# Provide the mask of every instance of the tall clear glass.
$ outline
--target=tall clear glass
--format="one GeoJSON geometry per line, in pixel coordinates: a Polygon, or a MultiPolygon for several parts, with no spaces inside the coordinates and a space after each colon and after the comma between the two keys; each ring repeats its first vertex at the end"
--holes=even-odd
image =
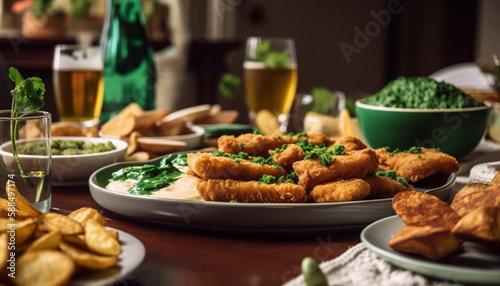
{"type": "Polygon", "coordinates": [[[243,64],[246,99],[249,111],[250,120],[255,129],[262,128],[261,124],[267,124],[271,125],[276,122],[268,122],[269,118],[278,121],[279,128],[281,132],[286,132],[288,123],[289,113],[294,100],[296,91],[298,74],[297,69],[297,61],[294,40],[290,38],[273,38],[251,37],[247,39],[245,54],[245,60],[243,64]],[[265,119],[259,121],[259,116],[265,119]]]}
{"type": "Polygon", "coordinates": [[[52,117],[50,113],[42,111],[36,112],[23,117],[15,118],[11,118],[11,110],[0,110],[0,189],[4,191],[0,192],[0,197],[8,199],[15,204],[21,204],[19,196],[24,197],[30,204],[42,212],[48,212],[51,205],[51,121],[52,117]]]}
{"type": "Polygon", "coordinates": [[[61,121],[70,122],[74,122],[83,127],[90,126],[98,126],[103,102],[104,87],[103,83],[102,58],[99,47],[84,47],[73,45],[57,45],[54,52],[53,67],[53,73],[55,97],[57,108],[61,121]]]}

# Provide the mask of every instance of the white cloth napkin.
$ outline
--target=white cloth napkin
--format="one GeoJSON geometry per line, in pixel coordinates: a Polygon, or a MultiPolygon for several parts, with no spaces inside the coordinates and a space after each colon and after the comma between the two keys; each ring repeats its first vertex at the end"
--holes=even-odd
{"type": "MultiPolygon", "coordinates": [[[[346,286],[350,285],[357,286],[377,286],[381,285],[386,286],[459,286],[463,284],[459,284],[440,280],[436,280],[393,266],[384,260],[380,258],[374,253],[365,248],[363,244],[359,243],[346,251],[346,252],[334,259],[320,263],[320,267],[327,277],[330,286],[346,286]]],[[[284,284],[284,286],[302,286],[306,285],[302,274],[284,284]]]]}

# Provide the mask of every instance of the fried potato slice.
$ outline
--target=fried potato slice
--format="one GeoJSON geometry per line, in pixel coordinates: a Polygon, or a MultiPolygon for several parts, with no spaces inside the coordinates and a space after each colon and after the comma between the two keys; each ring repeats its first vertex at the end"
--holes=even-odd
{"type": "Polygon", "coordinates": [[[480,183],[473,183],[466,185],[463,187],[456,193],[452,202],[453,203],[457,202],[467,196],[473,193],[484,191],[489,185],[488,184],[480,183]]]}
{"type": "Polygon", "coordinates": [[[137,141],[141,149],[153,153],[164,154],[181,151],[185,149],[188,143],[182,141],[172,140],[157,138],[138,138],[137,141]]]}
{"type": "Polygon", "coordinates": [[[135,126],[135,118],[134,114],[130,113],[124,113],[118,115],[101,126],[101,132],[108,135],[124,137],[129,135],[134,130],[135,126]]]}
{"type": "Polygon", "coordinates": [[[99,211],[93,208],[89,207],[83,207],[81,208],[76,210],[72,212],[68,215],[68,217],[78,222],[83,226],[85,226],[88,220],[93,220],[97,222],[101,225],[106,226],[106,221],[99,211]]]}
{"type": "Polygon", "coordinates": [[[54,250],[40,250],[26,253],[21,256],[17,264],[17,269],[16,278],[12,282],[17,285],[28,285],[32,286],[43,285],[66,285],[69,281],[75,270],[75,266],[73,261],[68,256],[61,252],[54,250]]]}
{"type": "Polygon", "coordinates": [[[396,212],[405,223],[410,226],[424,226],[445,227],[451,230],[460,219],[460,217],[447,203],[432,195],[413,190],[415,191],[406,191],[396,194],[393,199],[393,207],[396,212]]]}
{"type": "Polygon", "coordinates": [[[39,237],[34,241],[30,245],[26,250],[25,252],[35,251],[42,250],[56,250],[60,241],[61,241],[61,233],[57,231],[52,231],[50,232],[45,234],[39,237]]]}
{"type": "Polygon", "coordinates": [[[445,227],[421,226],[404,226],[389,240],[389,246],[398,251],[417,254],[434,261],[439,260],[450,255],[459,253],[463,251],[462,245],[462,241],[460,240],[452,234],[449,228],[445,227]]]}
{"type": "Polygon", "coordinates": [[[0,198],[0,217],[7,218],[11,213],[15,213],[15,218],[18,220],[23,220],[28,218],[32,216],[31,215],[27,213],[16,208],[14,202],[10,202],[9,200],[2,198],[0,198]]]}
{"type": "Polygon", "coordinates": [[[56,122],[51,125],[51,132],[52,136],[82,136],[83,134],[82,129],[77,125],[73,123],[63,122],[56,122]]]}
{"type": "Polygon", "coordinates": [[[64,235],[72,235],[84,233],[84,229],[80,223],[66,216],[60,214],[54,213],[45,213],[39,217],[37,221],[38,229],[42,231],[48,231],[46,232],[54,231],[58,231],[64,235]]]}
{"type": "Polygon", "coordinates": [[[466,215],[475,209],[481,206],[486,205],[495,205],[500,203],[500,185],[495,185],[489,187],[483,191],[474,193],[469,195],[458,201],[451,204],[451,207],[462,217],[466,215]]]}
{"type": "Polygon", "coordinates": [[[500,171],[498,171],[490,183],[490,185],[500,185],[500,171]]]}
{"type": "Polygon", "coordinates": [[[113,237],[113,235],[107,232],[103,225],[98,222],[91,219],[86,221],[85,228],[85,241],[87,245],[88,249],[98,254],[109,256],[118,255],[121,253],[121,246],[118,240],[113,237]]]}
{"type": "Polygon", "coordinates": [[[101,256],[73,246],[65,242],[61,242],[58,247],[65,253],[72,258],[75,264],[86,268],[95,270],[104,269],[110,267],[114,265],[118,262],[118,256],[101,256]]]}
{"type": "Polygon", "coordinates": [[[37,208],[36,208],[32,205],[29,202],[18,190],[16,185],[8,182],[6,184],[6,190],[8,197],[10,192],[14,197],[15,206],[21,211],[26,213],[31,216],[36,217],[42,214],[41,213],[37,208]]]}
{"type": "Polygon", "coordinates": [[[145,151],[137,151],[139,152],[134,152],[134,153],[130,155],[125,157],[124,161],[147,161],[152,159],[158,156],[157,154],[145,151]]]}
{"type": "Polygon", "coordinates": [[[15,232],[16,244],[21,244],[30,238],[36,228],[36,218],[29,218],[25,220],[17,221],[13,224],[8,218],[0,218],[0,232],[5,232],[14,230],[15,232]]]}
{"type": "Polygon", "coordinates": [[[462,239],[479,243],[487,246],[492,247],[499,243],[500,243],[500,206],[480,206],[463,217],[455,226],[452,230],[453,234],[462,239]]]}
{"type": "Polygon", "coordinates": [[[9,237],[8,236],[7,232],[4,232],[0,233],[0,275],[2,274],[4,270],[7,265],[7,261],[9,257],[8,244],[9,237]]]}
{"type": "Polygon", "coordinates": [[[136,125],[134,126],[134,130],[139,130],[143,129],[150,128],[155,125],[156,122],[170,113],[170,109],[156,109],[154,110],[146,111],[140,114],[136,115],[136,121],[135,119],[136,125]]]}

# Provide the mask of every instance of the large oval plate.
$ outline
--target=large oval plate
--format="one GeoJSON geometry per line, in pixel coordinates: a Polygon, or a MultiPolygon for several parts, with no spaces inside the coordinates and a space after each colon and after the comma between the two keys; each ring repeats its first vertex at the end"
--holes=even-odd
{"type": "MultiPolygon", "coordinates": [[[[231,203],[223,202],[178,200],[134,195],[105,189],[113,172],[128,166],[142,166],[147,162],[122,162],[102,168],[93,173],[89,180],[89,184],[91,195],[98,204],[111,211],[130,218],[173,226],[191,228],[237,232],[318,232],[335,230],[358,229],[378,220],[395,214],[391,198],[334,203],[231,203]]],[[[433,188],[417,188],[417,190],[428,192],[443,200],[447,199],[455,182],[456,176],[454,172],[443,185],[433,188]]],[[[157,158],[146,163],[158,165],[161,158],[157,158]]]]}
{"type": "Polygon", "coordinates": [[[463,243],[465,251],[462,254],[444,259],[441,261],[431,261],[415,255],[407,254],[393,250],[388,244],[391,237],[395,235],[405,224],[398,216],[392,216],[373,223],[365,228],[362,232],[361,239],[364,245],[369,249],[384,259],[397,266],[432,277],[449,280],[456,282],[493,284],[498,285],[500,281],[500,255],[490,248],[483,247],[478,244],[467,242],[463,243]]]}

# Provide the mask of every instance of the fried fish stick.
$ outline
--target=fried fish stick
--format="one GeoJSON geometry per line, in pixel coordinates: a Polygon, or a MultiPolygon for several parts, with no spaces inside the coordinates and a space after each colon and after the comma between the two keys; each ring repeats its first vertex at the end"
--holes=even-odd
{"type": "Polygon", "coordinates": [[[359,139],[353,136],[342,136],[344,137],[334,138],[332,140],[332,146],[328,149],[335,147],[333,145],[343,145],[346,151],[361,150],[367,148],[367,146],[359,139]]]}
{"type": "Polygon", "coordinates": [[[307,153],[300,147],[299,146],[294,144],[289,144],[283,151],[279,152],[272,151],[271,153],[270,153],[274,161],[285,169],[288,170],[292,167],[293,163],[297,161],[303,160],[307,153]]]}
{"type": "Polygon", "coordinates": [[[246,159],[241,159],[237,160],[222,156],[216,156],[212,153],[204,153],[198,152],[189,154],[187,159],[189,171],[189,173],[200,177],[205,180],[210,179],[228,179],[230,178],[236,180],[259,180],[264,174],[280,177],[286,175],[286,171],[281,167],[276,165],[272,165],[255,163],[246,159]]]}
{"type": "Polygon", "coordinates": [[[409,184],[405,187],[402,183],[398,182],[398,181],[386,176],[367,176],[363,179],[370,185],[370,194],[366,199],[373,198],[391,198],[396,194],[403,191],[407,191],[414,190],[413,186],[409,184]]]}
{"type": "Polygon", "coordinates": [[[204,200],[209,201],[234,201],[242,203],[302,203],[307,201],[307,192],[300,186],[293,183],[274,183],[270,184],[260,183],[256,181],[238,181],[229,179],[225,180],[219,179],[213,179],[209,180],[203,180],[198,182],[197,187],[198,191],[204,200]]]}
{"type": "Polygon", "coordinates": [[[243,134],[236,137],[232,135],[227,135],[219,137],[218,142],[218,149],[221,151],[232,154],[236,154],[243,152],[250,154],[252,156],[256,156],[269,157],[269,151],[281,147],[285,144],[293,144],[305,139],[308,143],[315,144],[321,144],[326,141],[327,145],[331,143],[330,139],[325,135],[321,133],[308,133],[307,136],[298,135],[280,135],[282,136],[273,135],[249,134],[243,134]]]}
{"type": "Polygon", "coordinates": [[[297,173],[299,180],[299,184],[309,191],[315,186],[323,183],[340,179],[363,178],[368,174],[376,170],[378,166],[378,160],[373,149],[366,149],[347,152],[347,155],[333,155],[330,163],[326,166],[324,166],[319,158],[298,161],[293,164],[293,170],[297,173]]]}
{"type": "Polygon", "coordinates": [[[376,154],[379,159],[379,170],[385,171],[390,170],[396,171],[397,176],[403,177],[412,182],[416,182],[420,180],[431,176],[435,174],[442,174],[445,176],[449,176],[450,174],[459,170],[459,164],[455,158],[436,149],[420,148],[420,151],[415,153],[399,152],[393,154],[383,147],[375,150],[376,154]]]}
{"type": "Polygon", "coordinates": [[[342,180],[329,182],[315,186],[309,194],[309,201],[319,203],[332,202],[340,202],[361,200],[369,195],[370,195],[370,185],[362,179],[351,179],[349,180],[342,180]]]}

